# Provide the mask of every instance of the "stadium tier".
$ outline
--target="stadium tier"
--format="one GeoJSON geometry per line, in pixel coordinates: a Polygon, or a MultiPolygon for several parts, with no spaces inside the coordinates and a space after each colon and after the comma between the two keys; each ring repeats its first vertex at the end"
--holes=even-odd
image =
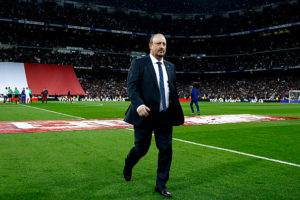
{"type": "MultiPolygon", "coordinates": [[[[193,35],[226,34],[243,31],[251,30],[290,23],[295,23],[299,22],[299,5],[297,1],[281,1],[271,4],[271,1],[262,1],[261,6],[242,9],[243,1],[230,1],[241,8],[237,9],[231,9],[230,12],[224,13],[224,10],[219,10],[215,12],[205,13],[200,13],[201,8],[194,13],[183,12],[177,15],[163,11],[159,4],[150,3],[155,7],[157,6],[156,12],[147,13],[140,10],[132,10],[120,9],[119,4],[113,8],[101,7],[94,3],[89,3],[81,4],[76,1],[63,3],[62,1],[50,1],[26,2],[16,0],[8,2],[4,1],[0,2],[0,18],[8,20],[13,18],[15,23],[18,20],[28,20],[26,24],[34,21],[37,26],[44,22],[47,27],[52,23],[56,27],[66,28],[67,24],[72,29],[77,26],[92,28],[101,28],[103,32],[105,29],[131,32],[138,33],[152,33],[161,32],[167,35],[184,35],[188,36],[193,35]]],[[[207,5],[213,5],[212,1],[207,5]]],[[[181,6],[178,10],[185,8],[181,6]]],[[[21,24],[26,21],[20,21],[21,24]]],[[[172,4],[177,5],[173,1],[172,4]]]]}
{"type": "MultiPolygon", "coordinates": [[[[168,45],[166,59],[175,64],[176,70],[180,77],[179,83],[181,99],[189,95],[188,86],[195,82],[200,82],[201,95],[208,98],[233,98],[252,99],[256,96],[263,99],[278,98],[283,99],[288,98],[288,91],[292,89],[299,89],[299,83],[296,77],[299,73],[300,67],[300,45],[299,36],[300,32],[299,1],[240,1],[239,3],[228,0],[214,6],[212,10],[199,14],[193,10],[202,3],[194,1],[174,1],[172,6],[185,9],[180,15],[169,6],[170,14],[165,11],[149,13],[152,8],[165,4],[161,2],[150,6],[146,3],[137,10],[129,10],[134,8],[130,1],[123,1],[118,3],[125,6],[120,9],[105,1],[92,1],[88,2],[74,1],[67,2],[55,1],[46,1],[27,2],[14,0],[9,2],[0,1],[0,62],[13,62],[64,65],[69,65],[73,66],[83,88],[92,97],[103,96],[113,98],[117,96],[127,97],[126,84],[126,74],[130,66],[132,59],[149,54],[147,43],[152,33],[161,32],[166,35],[168,45]],[[263,92],[256,85],[261,85],[270,86],[270,90],[263,92]],[[269,84],[270,80],[283,86],[279,91],[276,87],[279,85],[269,84]],[[207,86],[207,81],[214,80],[214,84],[207,86]],[[253,77],[258,77],[257,81],[253,82],[253,77]],[[249,85],[251,90],[247,89],[245,85],[249,85]],[[236,87],[229,89],[232,85],[236,87]],[[231,74],[229,79],[227,74],[231,74]]],[[[135,5],[140,5],[140,0],[135,5]]]]}
{"type": "Polygon", "coordinates": [[[213,199],[228,200],[299,200],[300,194],[300,14],[300,0],[0,0],[0,200],[150,200],[171,198],[185,200],[213,199]]]}

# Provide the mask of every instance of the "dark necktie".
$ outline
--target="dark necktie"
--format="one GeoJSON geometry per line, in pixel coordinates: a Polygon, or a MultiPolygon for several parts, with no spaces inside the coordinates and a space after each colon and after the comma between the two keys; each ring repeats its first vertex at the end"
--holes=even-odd
{"type": "Polygon", "coordinates": [[[163,111],[166,111],[167,108],[166,107],[165,89],[164,85],[164,81],[162,67],[161,65],[163,64],[161,62],[157,62],[159,71],[159,83],[161,98],[163,111]]]}

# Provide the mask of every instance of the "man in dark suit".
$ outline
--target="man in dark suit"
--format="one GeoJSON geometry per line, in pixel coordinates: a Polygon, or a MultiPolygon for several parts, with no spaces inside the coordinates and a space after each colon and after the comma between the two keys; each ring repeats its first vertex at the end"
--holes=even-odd
{"type": "Polygon", "coordinates": [[[155,135],[156,146],[159,150],[158,159],[158,165],[155,191],[161,195],[167,197],[172,197],[172,194],[167,190],[166,185],[169,178],[169,174],[172,158],[172,127],[184,124],[184,118],[181,106],[178,99],[176,84],[176,73],[173,64],[163,59],[166,52],[166,38],[161,34],[154,34],[149,41],[150,55],[142,58],[133,60],[128,73],[127,84],[129,96],[131,103],[126,113],[125,121],[134,125],[135,146],[130,151],[125,160],[125,166],[123,172],[124,177],[126,181],[131,181],[132,169],[135,165],[147,152],[150,146],[153,130],[155,135]]]}

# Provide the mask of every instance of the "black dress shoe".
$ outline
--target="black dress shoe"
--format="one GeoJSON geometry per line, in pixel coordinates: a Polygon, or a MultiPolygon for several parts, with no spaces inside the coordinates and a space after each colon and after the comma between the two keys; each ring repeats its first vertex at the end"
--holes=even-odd
{"type": "Polygon", "coordinates": [[[168,191],[166,190],[168,189],[164,189],[160,190],[159,188],[155,187],[155,192],[156,192],[163,196],[168,198],[172,198],[173,197],[172,194],[168,191]]]}
{"type": "Polygon", "coordinates": [[[132,169],[127,169],[125,166],[123,170],[123,175],[126,181],[130,181],[132,176],[132,169]]]}

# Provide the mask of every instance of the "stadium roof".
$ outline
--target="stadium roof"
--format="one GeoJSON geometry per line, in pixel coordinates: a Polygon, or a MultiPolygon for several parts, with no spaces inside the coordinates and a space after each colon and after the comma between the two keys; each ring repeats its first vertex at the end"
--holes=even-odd
{"type": "Polygon", "coordinates": [[[281,2],[287,2],[283,0],[75,0],[76,2],[89,3],[95,3],[101,5],[111,6],[112,7],[123,8],[139,10],[151,12],[179,13],[213,13],[223,11],[235,10],[242,9],[249,9],[256,6],[260,6],[267,5],[272,3],[281,2]]]}

